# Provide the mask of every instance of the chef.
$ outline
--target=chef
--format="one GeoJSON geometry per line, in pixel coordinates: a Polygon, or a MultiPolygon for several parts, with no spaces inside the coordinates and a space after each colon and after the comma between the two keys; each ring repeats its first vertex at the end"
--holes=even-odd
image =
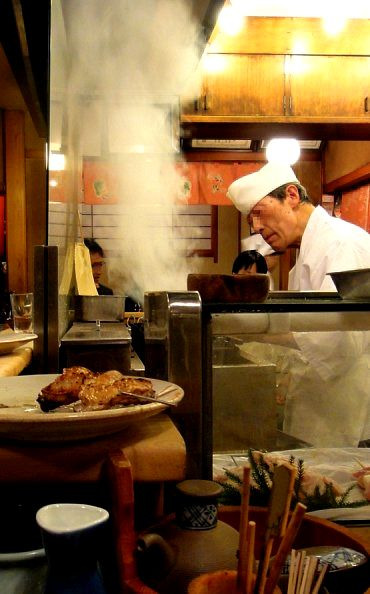
{"type": "Polygon", "coordinates": [[[292,170],[287,164],[268,163],[258,171],[238,179],[231,184],[228,190],[228,196],[242,213],[247,214],[254,231],[259,233],[275,252],[283,252],[289,247],[299,247],[299,253],[296,264],[290,272],[288,288],[299,291],[320,290],[328,291],[335,290],[334,282],[326,273],[370,267],[370,235],[363,229],[346,221],[331,216],[320,206],[313,205],[305,189],[300,183],[292,170]]]}
{"type": "MultiPolygon", "coordinates": [[[[370,438],[370,403],[368,387],[370,363],[368,332],[319,332],[289,333],[279,336],[265,335],[265,340],[276,345],[272,347],[276,363],[285,356],[291,359],[289,386],[286,396],[283,430],[288,433],[317,447],[357,446],[360,441],[370,438]]],[[[329,272],[370,267],[370,236],[366,231],[348,222],[332,217],[320,206],[315,207],[290,167],[282,164],[268,163],[257,172],[243,177],[232,183],[227,193],[238,209],[249,217],[250,224],[276,252],[284,252],[290,245],[299,248],[299,254],[295,265],[290,272],[288,288],[297,291],[308,291],[313,290],[336,291],[329,272]]]]}

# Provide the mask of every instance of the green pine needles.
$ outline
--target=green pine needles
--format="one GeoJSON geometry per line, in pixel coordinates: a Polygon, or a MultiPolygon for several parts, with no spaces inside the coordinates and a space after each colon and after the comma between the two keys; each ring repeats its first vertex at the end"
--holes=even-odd
{"type": "MultiPolygon", "coordinates": [[[[321,485],[317,485],[308,493],[304,486],[305,472],[303,459],[297,459],[291,455],[288,462],[297,468],[297,475],[295,481],[291,507],[293,508],[298,501],[307,506],[307,511],[332,508],[354,508],[369,505],[367,500],[349,501],[348,497],[355,486],[355,483],[346,489],[343,493],[339,494],[333,484],[329,480],[321,485]]],[[[250,500],[250,505],[264,507],[268,505],[273,478],[275,465],[265,461],[263,452],[250,449],[248,453],[251,469],[250,500]]],[[[225,505],[240,505],[241,501],[242,479],[234,472],[228,468],[224,468],[226,481],[215,481],[223,487],[223,492],[219,499],[219,503],[225,505]]]]}

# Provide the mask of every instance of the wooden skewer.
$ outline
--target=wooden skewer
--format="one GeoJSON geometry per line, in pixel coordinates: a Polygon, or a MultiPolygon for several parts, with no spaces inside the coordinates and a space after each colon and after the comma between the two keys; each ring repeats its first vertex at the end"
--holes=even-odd
{"type": "Polygon", "coordinates": [[[241,511],[239,531],[238,567],[237,574],[237,586],[240,593],[245,594],[247,578],[247,542],[248,520],[250,485],[250,467],[245,466],[243,470],[243,485],[241,501],[241,511]]]}
{"type": "Polygon", "coordinates": [[[300,552],[300,556],[299,563],[297,569],[296,592],[298,594],[300,593],[301,586],[304,574],[304,570],[306,557],[306,551],[302,551],[300,552]]]}
{"type": "Polygon", "coordinates": [[[163,389],[156,393],[157,396],[160,397],[177,389],[177,387],[171,385],[163,389]]]}
{"type": "Polygon", "coordinates": [[[285,533],[287,525],[290,510],[292,497],[293,496],[294,486],[296,475],[296,469],[293,465],[286,462],[284,465],[287,469],[289,474],[289,482],[286,500],[285,504],[285,508],[281,520],[279,534],[280,537],[283,537],[285,533]]]}
{"type": "Polygon", "coordinates": [[[297,563],[297,554],[294,548],[293,550],[292,548],[290,557],[289,574],[288,581],[287,594],[294,594],[294,587],[293,589],[294,581],[294,576],[297,563]]]}
{"type": "Polygon", "coordinates": [[[299,590],[299,594],[304,594],[306,589],[307,580],[309,568],[309,564],[310,560],[306,555],[304,565],[302,568],[302,572],[301,570],[302,577],[299,590]]]}
{"type": "Polygon", "coordinates": [[[301,556],[302,556],[300,551],[299,550],[296,554],[294,569],[293,575],[292,584],[291,594],[296,594],[297,590],[298,575],[300,564],[301,566],[301,556]]]}
{"type": "Polygon", "coordinates": [[[321,570],[319,574],[319,576],[311,593],[312,594],[318,594],[320,588],[324,579],[326,572],[328,569],[328,565],[324,565],[321,570]]]}
{"type": "Polygon", "coordinates": [[[262,594],[264,593],[273,545],[275,541],[280,535],[283,519],[286,515],[291,499],[293,486],[292,479],[292,472],[295,472],[291,464],[279,464],[274,471],[273,483],[270,496],[268,513],[267,518],[265,539],[259,564],[257,573],[256,582],[254,589],[255,594],[262,594]]]}
{"type": "Polygon", "coordinates": [[[312,588],[312,584],[313,580],[316,570],[318,562],[318,558],[314,556],[310,556],[309,558],[309,562],[307,578],[305,587],[304,594],[310,594],[312,588]]]}
{"type": "Polygon", "coordinates": [[[252,594],[253,588],[253,583],[252,579],[254,570],[254,563],[255,559],[254,555],[255,539],[256,523],[252,521],[248,521],[248,530],[247,534],[248,538],[247,547],[247,571],[246,590],[246,594],[252,594]]]}
{"type": "Polygon", "coordinates": [[[300,503],[297,503],[290,520],[284,536],[281,541],[274,560],[271,567],[268,581],[266,585],[265,594],[272,594],[280,575],[281,569],[291,548],[304,516],[306,510],[306,506],[300,503]]]}

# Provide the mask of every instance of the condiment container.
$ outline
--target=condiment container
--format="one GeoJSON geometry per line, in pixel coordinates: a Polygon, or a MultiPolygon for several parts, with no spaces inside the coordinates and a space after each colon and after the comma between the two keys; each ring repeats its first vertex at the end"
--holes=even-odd
{"type": "Polygon", "coordinates": [[[172,516],[139,537],[138,542],[138,569],[141,580],[161,594],[186,594],[188,585],[193,578],[201,574],[223,569],[235,569],[237,565],[237,552],[239,541],[239,532],[227,524],[218,520],[217,507],[217,498],[223,490],[216,482],[203,480],[187,480],[177,484],[177,502],[176,517],[172,516]]]}

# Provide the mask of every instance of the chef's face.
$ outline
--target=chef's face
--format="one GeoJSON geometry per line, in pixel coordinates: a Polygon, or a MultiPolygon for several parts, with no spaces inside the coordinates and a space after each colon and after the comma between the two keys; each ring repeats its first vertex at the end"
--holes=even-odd
{"type": "Polygon", "coordinates": [[[98,285],[100,280],[104,265],[104,260],[102,256],[98,253],[96,252],[94,253],[90,252],[90,256],[93,275],[94,281],[96,285],[98,285]]]}
{"type": "Polygon", "coordinates": [[[260,200],[251,211],[248,218],[251,226],[256,233],[260,233],[268,244],[277,252],[283,252],[291,245],[296,245],[299,238],[297,211],[297,206],[299,203],[299,195],[295,186],[288,186],[286,189],[286,194],[283,201],[269,195],[260,200]]]}

